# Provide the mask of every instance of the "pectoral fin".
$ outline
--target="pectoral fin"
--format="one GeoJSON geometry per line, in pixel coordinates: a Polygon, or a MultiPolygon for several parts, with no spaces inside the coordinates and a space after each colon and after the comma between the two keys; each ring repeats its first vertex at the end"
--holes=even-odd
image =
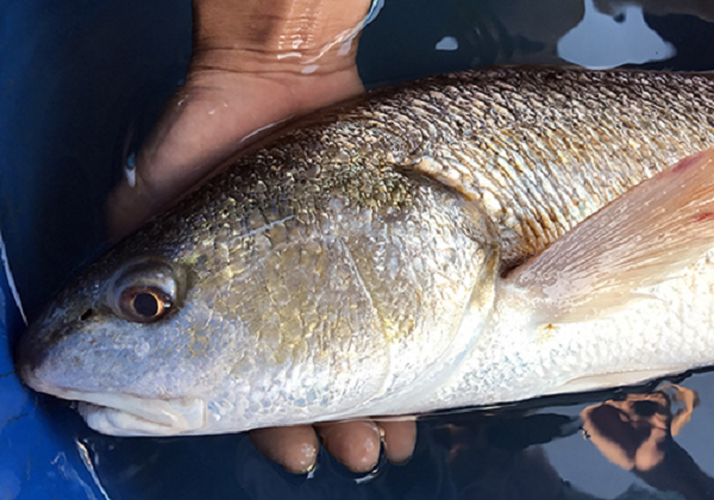
{"type": "Polygon", "coordinates": [[[635,291],[642,287],[654,285],[694,262],[714,246],[714,149],[709,149],[684,160],[636,186],[585,220],[541,253],[513,271],[505,279],[505,287],[516,287],[515,291],[535,298],[540,316],[550,322],[564,322],[588,319],[618,308],[641,296],[635,291]]]}

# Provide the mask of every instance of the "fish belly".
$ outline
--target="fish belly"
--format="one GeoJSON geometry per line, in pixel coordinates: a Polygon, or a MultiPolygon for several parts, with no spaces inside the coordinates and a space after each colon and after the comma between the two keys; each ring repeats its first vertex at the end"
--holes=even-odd
{"type": "Polygon", "coordinates": [[[494,313],[492,327],[481,336],[476,345],[453,376],[426,401],[411,410],[416,412],[447,401],[449,406],[481,405],[522,400],[545,395],[588,391],[644,382],[710,364],[714,353],[714,249],[696,263],[657,285],[638,290],[638,296],[624,308],[607,316],[586,321],[557,324],[540,323],[531,316],[500,303],[494,313]]]}

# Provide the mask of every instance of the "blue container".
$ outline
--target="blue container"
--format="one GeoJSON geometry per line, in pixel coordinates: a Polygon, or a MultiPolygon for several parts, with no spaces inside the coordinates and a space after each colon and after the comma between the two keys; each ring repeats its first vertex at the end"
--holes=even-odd
{"type": "MultiPolygon", "coordinates": [[[[27,391],[14,373],[10,349],[25,326],[4,270],[8,262],[26,314],[31,318],[81,265],[99,254],[105,245],[104,201],[128,153],[136,149],[168,96],[181,84],[190,56],[190,6],[165,0],[145,3],[30,0],[0,5],[0,205],[0,230],[5,242],[0,277],[0,499],[286,498],[596,498],[682,498],[652,490],[652,478],[633,475],[606,461],[593,445],[578,435],[579,413],[587,405],[611,397],[613,393],[550,399],[531,410],[522,405],[492,415],[469,413],[427,418],[420,424],[417,450],[409,465],[398,467],[383,463],[371,475],[352,475],[323,454],[318,468],[309,476],[290,476],[258,454],[243,435],[166,439],[119,439],[99,435],[88,429],[67,403],[27,391]]],[[[590,0],[581,5],[564,0],[538,2],[497,0],[432,2],[425,0],[389,1],[362,37],[358,62],[365,83],[370,87],[431,73],[498,63],[571,63],[610,65],[646,62],[646,68],[714,70],[714,28],[708,22],[689,15],[652,16],[635,7],[616,8],[606,16],[596,12],[590,0]],[[626,42],[606,46],[619,37],[626,42]]],[[[699,392],[702,402],[691,421],[676,439],[679,464],[691,472],[690,456],[699,468],[689,476],[701,490],[714,472],[714,389],[714,375],[701,372],[684,383],[699,392]]]]}

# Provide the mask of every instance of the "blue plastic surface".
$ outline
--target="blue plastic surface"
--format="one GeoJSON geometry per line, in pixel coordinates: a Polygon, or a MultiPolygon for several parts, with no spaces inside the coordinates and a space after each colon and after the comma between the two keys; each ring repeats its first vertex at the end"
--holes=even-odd
{"type": "MultiPolygon", "coordinates": [[[[128,129],[138,136],[147,130],[160,105],[182,80],[190,54],[190,4],[167,1],[128,4],[117,1],[49,1],[0,2],[0,224],[12,270],[26,312],[31,319],[78,266],[100,251],[104,242],[104,199],[118,173],[128,129]]],[[[0,499],[74,499],[103,497],[83,461],[88,455],[77,434],[86,426],[66,404],[32,393],[21,385],[13,367],[10,348],[24,327],[2,270],[0,274],[0,478],[0,499]]]]}
{"type": "MultiPolygon", "coordinates": [[[[3,500],[19,498],[34,499],[48,498],[50,491],[55,499],[101,498],[89,471],[80,458],[86,453],[81,444],[73,439],[72,427],[83,424],[73,415],[67,415],[63,427],[58,429],[56,412],[52,419],[47,418],[46,411],[67,412],[49,399],[32,393],[23,388],[14,370],[9,350],[3,349],[0,353],[0,394],[2,401],[0,408],[0,496],[3,500]]],[[[0,339],[7,346],[7,332],[17,332],[23,326],[21,317],[13,303],[4,272],[1,274],[0,283],[0,339]]]]}

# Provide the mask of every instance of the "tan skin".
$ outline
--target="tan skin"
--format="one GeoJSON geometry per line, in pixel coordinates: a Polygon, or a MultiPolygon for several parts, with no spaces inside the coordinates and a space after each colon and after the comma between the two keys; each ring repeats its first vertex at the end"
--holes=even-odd
{"type": "MultiPolygon", "coordinates": [[[[364,92],[355,64],[358,30],[371,4],[366,0],[196,0],[193,4],[194,22],[194,52],[185,85],[173,96],[137,158],[136,184],[120,183],[110,198],[108,206],[110,228],[115,239],[131,232],[193,186],[222,161],[261,136],[258,130],[364,92]]],[[[403,463],[412,456],[416,439],[416,423],[412,420],[397,421],[366,419],[250,431],[250,438],[256,448],[291,472],[306,473],[316,464],[319,440],[328,452],[350,470],[357,472],[369,471],[376,465],[382,444],[387,458],[394,463],[403,463]]]]}

